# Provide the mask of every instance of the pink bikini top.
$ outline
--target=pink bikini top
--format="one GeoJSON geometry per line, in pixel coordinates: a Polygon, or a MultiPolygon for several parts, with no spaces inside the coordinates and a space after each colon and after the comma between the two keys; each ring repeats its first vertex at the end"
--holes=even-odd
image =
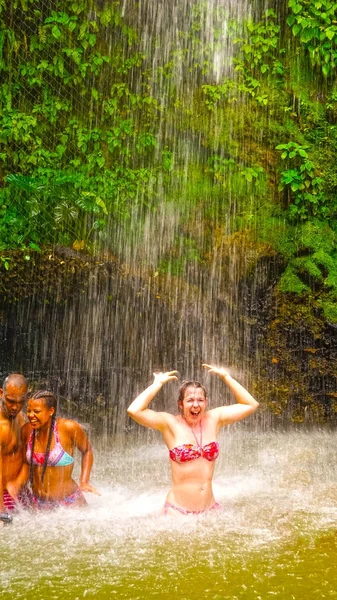
{"type": "Polygon", "coordinates": [[[198,439],[195,432],[191,426],[190,428],[196,442],[196,445],[190,444],[185,444],[176,447],[169,451],[169,455],[172,461],[183,463],[191,461],[202,457],[211,462],[215,461],[219,454],[219,444],[216,442],[212,442],[202,446],[202,424],[200,421],[200,442],[198,439]]]}
{"type": "Polygon", "coordinates": [[[202,457],[211,462],[216,460],[219,454],[219,446],[218,442],[212,442],[204,446],[196,446],[192,444],[186,444],[176,447],[169,451],[169,455],[172,461],[183,463],[202,457]]]}
{"type": "MultiPolygon", "coordinates": [[[[48,457],[47,466],[57,467],[66,466],[70,465],[74,463],[74,458],[65,451],[62,446],[59,440],[58,432],[57,427],[57,423],[58,422],[54,421],[53,429],[54,439],[54,447],[50,451],[48,457]]],[[[34,451],[32,463],[36,466],[40,466],[44,464],[45,457],[45,453],[40,453],[34,451]]],[[[33,441],[33,431],[32,431],[29,438],[27,446],[26,455],[26,459],[29,464],[31,461],[31,457],[33,441]]]]}

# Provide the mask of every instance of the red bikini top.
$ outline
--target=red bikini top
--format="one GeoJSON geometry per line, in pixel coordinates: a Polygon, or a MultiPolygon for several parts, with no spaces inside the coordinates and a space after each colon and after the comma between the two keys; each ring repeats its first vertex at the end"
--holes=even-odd
{"type": "Polygon", "coordinates": [[[191,461],[196,459],[202,457],[211,462],[216,460],[219,454],[219,446],[218,442],[212,442],[203,446],[196,446],[192,444],[186,444],[176,447],[169,451],[169,455],[172,461],[183,463],[191,461]]]}

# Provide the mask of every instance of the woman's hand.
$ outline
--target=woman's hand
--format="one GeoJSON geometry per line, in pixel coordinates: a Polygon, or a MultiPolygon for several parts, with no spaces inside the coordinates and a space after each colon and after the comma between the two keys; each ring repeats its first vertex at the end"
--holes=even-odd
{"type": "Polygon", "coordinates": [[[214,373],[219,376],[219,377],[225,381],[229,378],[231,377],[230,372],[226,369],[222,367],[217,367],[213,365],[203,364],[202,366],[206,368],[207,368],[209,373],[214,373]]]}
{"type": "Polygon", "coordinates": [[[173,371],[167,372],[163,373],[163,372],[158,373],[154,373],[154,384],[158,384],[163,385],[169,381],[174,380],[178,380],[178,378],[176,375],[177,371],[175,370],[173,371]]]}
{"type": "Polygon", "coordinates": [[[174,371],[154,373],[154,382],[140,394],[136,398],[130,405],[127,410],[130,417],[143,426],[163,431],[167,426],[167,422],[168,414],[164,412],[158,412],[148,408],[150,403],[159,392],[164,384],[170,381],[179,379],[176,375],[177,371],[175,369],[174,371]]]}
{"type": "Polygon", "coordinates": [[[203,364],[202,366],[208,369],[208,373],[214,373],[220,377],[226,384],[229,389],[235,396],[237,403],[230,406],[226,405],[216,408],[211,411],[215,417],[220,427],[234,423],[243,419],[252,414],[258,408],[259,404],[247,390],[233,378],[231,376],[228,370],[222,367],[217,367],[213,365],[203,364]]]}
{"type": "Polygon", "coordinates": [[[82,492],[88,492],[101,496],[102,494],[95,488],[90,484],[86,483],[79,483],[79,487],[82,492]]]}

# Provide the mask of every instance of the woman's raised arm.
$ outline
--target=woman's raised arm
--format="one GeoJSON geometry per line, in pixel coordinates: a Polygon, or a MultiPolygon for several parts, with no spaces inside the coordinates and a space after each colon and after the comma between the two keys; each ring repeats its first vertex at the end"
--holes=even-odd
{"type": "Polygon", "coordinates": [[[126,410],[130,417],[143,426],[159,430],[162,430],[167,422],[166,417],[167,413],[157,412],[148,408],[148,406],[153,399],[161,389],[165,383],[178,379],[176,375],[177,371],[169,371],[171,372],[159,373],[154,373],[154,382],[139,395],[135,399],[126,410]]]}
{"type": "Polygon", "coordinates": [[[209,373],[214,373],[220,377],[232,392],[237,400],[237,404],[230,405],[217,408],[212,411],[217,417],[219,425],[221,426],[229,424],[242,420],[252,414],[258,408],[259,404],[247,390],[231,376],[228,370],[224,368],[206,364],[203,364],[203,367],[207,368],[209,373]]]}

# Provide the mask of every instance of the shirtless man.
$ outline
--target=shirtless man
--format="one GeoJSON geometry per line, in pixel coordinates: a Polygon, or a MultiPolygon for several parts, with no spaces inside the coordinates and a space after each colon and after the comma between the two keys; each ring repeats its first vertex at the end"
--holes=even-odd
{"type": "Polygon", "coordinates": [[[0,520],[6,523],[6,518],[5,511],[13,510],[16,506],[16,502],[7,490],[7,483],[16,478],[20,471],[22,464],[21,429],[25,422],[24,417],[21,412],[26,397],[28,385],[26,378],[20,374],[9,374],[3,382],[3,387],[0,391],[0,520]]]}
{"type": "Polygon", "coordinates": [[[192,381],[186,382],[181,386],[178,401],[179,414],[173,415],[166,412],[158,412],[147,407],[166,382],[177,380],[176,371],[154,374],[154,382],[133,401],[126,412],[142,426],[159,430],[169,451],[172,479],[172,486],[167,496],[164,508],[164,514],[197,514],[220,507],[214,498],[212,484],[215,461],[219,454],[218,433],[221,427],[237,422],[251,415],[258,407],[258,403],[245,388],[232,377],[227,369],[206,364],[204,368],[218,376],[235,396],[236,403],[207,410],[208,400],[204,387],[198,382],[192,381]]]}

